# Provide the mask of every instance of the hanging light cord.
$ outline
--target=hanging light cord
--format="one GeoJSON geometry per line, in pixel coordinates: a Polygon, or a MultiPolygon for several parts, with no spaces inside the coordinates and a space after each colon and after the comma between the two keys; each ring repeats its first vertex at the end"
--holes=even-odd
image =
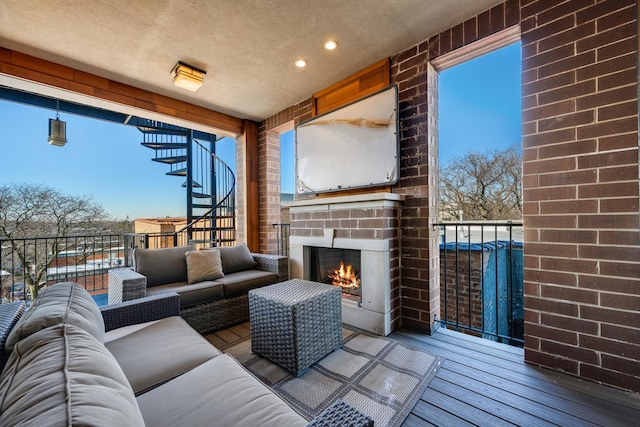
{"type": "Polygon", "coordinates": [[[59,100],[56,100],[56,120],[59,120],[59,100]]]}

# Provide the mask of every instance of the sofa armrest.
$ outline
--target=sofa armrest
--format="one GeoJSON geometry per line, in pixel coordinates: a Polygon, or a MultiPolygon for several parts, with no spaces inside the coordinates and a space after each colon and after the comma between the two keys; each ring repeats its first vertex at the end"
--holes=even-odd
{"type": "Polygon", "coordinates": [[[180,311],[180,298],[178,294],[174,292],[169,292],[115,304],[111,304],[100,308],[105,324],[105,332],[126,326],[153,321],[172,316],[178,316],[180,311]]]}
{"type": "Polygon", "coordinates": [[[146,293],[147,281],[146,277],[130,268],[116,268],[109,270],[108,277],[109,282],[108,295],[108,304],[114,304],[121,302],[145,297],[146,293]]]}
{"type": "Polygon", "coordinates": [[[19,319],[24,313],[26,309],[26,303],[23,301],[18,301],[2,304],[0,304],[0,370],[1,372],[10,354],[5,354],[5,344],[9,334],[19,319]]]}
{"type": "Polygon", "coordinates": [[[343,399],[339,399],[331,405],[309,423],[307,427],[335,426],[374,427],[374,422],[373,420],[342,400],[343,399]]]}
{"type": "Polygon", "coordinates": [[[262,254],[252,253],[253,258],[257,263],[257,268],[258,270],[271,272],[277,274],[279,282],[289,280],[289,274],[288,257],[284,256],[262,254]]]}

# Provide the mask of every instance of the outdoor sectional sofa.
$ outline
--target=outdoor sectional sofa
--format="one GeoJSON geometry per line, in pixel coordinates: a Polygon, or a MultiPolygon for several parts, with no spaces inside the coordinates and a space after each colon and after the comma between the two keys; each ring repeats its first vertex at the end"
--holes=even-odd
{"type": "Polygon", "coordinates": [[[154,249],[133,249],[133,268],[112,269],[109,273],[109,304],[169,292],[177,292],[180,296],[180,314],[193,328],[202,333],[218,330],[249,320],[248,291],[288,279],[288,257],[251,253],[245,243],[229,247],[210,248],[203,251],[197,251],[194,245],[154,249]],[[218,253],[222,269],[212,267],[216,261],[212,258],[218,253]]]}
{"type": "MultiPolygon", "coordinates": [[[[5,319],[13,326],[6,339],[6,350],[10,355],[0,377],[0,425],[95,426],[306,426],[307,421],[230,356],[223,354],[179,317],[179,297],[175,292],[99,308],[88,293],[78,284],[66,282],[49,286],[20,318],[21,310],[14,310],[17,319],[5,319]]],[[[371,420],[342,401],[337,401],[312,421],[311,425],[371,425],[371,420]]]]}

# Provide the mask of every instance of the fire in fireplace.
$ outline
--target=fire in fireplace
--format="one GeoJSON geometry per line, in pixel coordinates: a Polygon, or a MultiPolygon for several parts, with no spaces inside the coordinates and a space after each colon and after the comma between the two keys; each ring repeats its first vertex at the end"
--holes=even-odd
{"type": "Polygon", "coordinates": [[[312,247],[310,253],[310,270],[311,280],[332,285],[341,287],[343,297],[361,303],[360,259],[360,251],[348,249],[326,248],[312,247]]]}

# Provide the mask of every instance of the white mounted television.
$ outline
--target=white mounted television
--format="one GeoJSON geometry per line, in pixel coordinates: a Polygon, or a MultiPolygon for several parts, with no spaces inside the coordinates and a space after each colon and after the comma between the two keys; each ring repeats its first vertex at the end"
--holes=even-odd
{"type": "Polygon", "coordinates": [[[397,86],[393,85],[339,108],[315,117],[297,125],[295,146],[296,154],[296,192],[300,195],[395,184],[398,179],[399,169],[398,116],[397,112],[398,102],[397,86]]]}

